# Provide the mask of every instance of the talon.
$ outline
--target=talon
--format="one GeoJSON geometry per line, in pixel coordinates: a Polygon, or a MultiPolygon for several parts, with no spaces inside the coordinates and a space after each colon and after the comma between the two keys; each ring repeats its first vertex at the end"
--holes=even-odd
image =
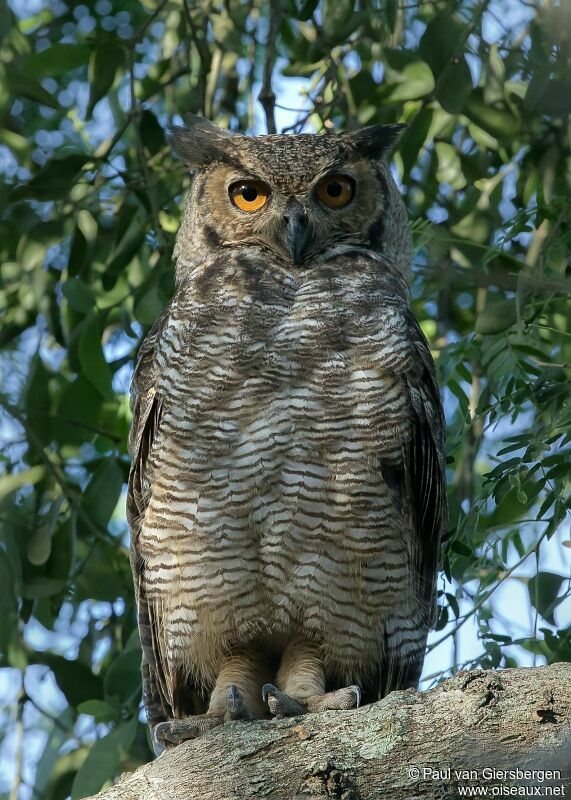
{"type": "Polygon", "coordinates": [[[273,695],[277,694],[279,690],[271,683],[266,683],[262,688],[262,698],[264,703],[267,702],[267,698],[269,695],[273,695]]]}
{"type": "Polygon", "coordinates": [[[271,684],[265,684],[262,689],[262,697],[264,701],[268,706],[271,714],[276,718],[298,716],[306,712],[306,708],[297,701],[271,684]]]}
{"type": "Polygon", "coordinates": [[[225,721],[231,721],[243,719],[252,719],[253,716],[248,706],[240,692],[234,684],[228,687],[226,699],[226,706],[225,721]]]}
{"type": "Polygon", "coordinates": [[[166,750],[166,744],[164,741],[165,738],[163,732],[168,726],[168,723],[159,723],[153,727],[151,731],[151,737],[154,751],[156,756],[160,755],[160,754],[166,750]]]}
{"type": "Polygon", "coordinates": [[[168,722],[161,722],[156,725],[153,729],[153,735],[155,739],[159,744],[163,744],[169,740],[168,733],[172,725],[168,722]]]}
{"type": "Polygon", "coordinates": [[[355,695],[356,699],[356,706],[354,707],[358,708],[360,705],[362,695],[360,687],[356,685],[353,685],[347,688],[351,689],[355,695]]]}
{"type": "Polygon", "coordinates": [[[155,725],[152,731],[153,746],[157,755],[163,752],[166,748],[175,746],[186,740],[197,738],[224,722],[224,717],[212,714],[205,714],[162,722],[155,725]]]}
{"type": "Polygon", "coordinates": [[[236,686],[232,685],[228,688],[227,695],[227,710],[232,713],[238,713],[241,702],[241,698],[236,686]]]}

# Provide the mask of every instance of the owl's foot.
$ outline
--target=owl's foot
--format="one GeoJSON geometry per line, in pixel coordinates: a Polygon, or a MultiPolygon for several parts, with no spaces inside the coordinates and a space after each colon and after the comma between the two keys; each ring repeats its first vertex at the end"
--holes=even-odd
{"type": "Polygon", "coordinates": [[[262,690],[262,698],[267,704],[273,716],[278,718],[296,716],[307,713],[317,713],[332,710],[346,710],[359,707],[361,699],[361,691],[359,686],[354,685],[330,692],[311,696],[301,702],[296,700],[272,684],[265,684],[262,690]]]}
{"type": "Polygon", "coordinates": [[[262,691],[262,699],[267,704],[272,715],[277,718],[298,716],[307,712],[307,707],[280,690],[272,684],[268,683],[263,686],[262,691]]]}
{"type": "Polygon", "coordinates": [[[307,710],[310,712],[320,712],[332,710],[346,710],[359,707],[361,699],[361,691],[360,687],[356,685],[346,687],[320,695],[315,695],[307,698],[307,710]]]}
{"type": "Polygon", "coordinates": [[[197,738],[225,721],[224,716],[209,714],[204,714],[158,723],[152,730],[152,742],[157,756],[167,748],[171,748],[186,740],[197,738]]]}
{"type": "Polygon", "coordinates": [[[232,685],[227,689],[224,714],[210,713],[159,723],[152,729],[152,739],[155,752],[157,756],[167,748],[173,747],[188,739],[198,738],[207,732],[225,722],[242,719],[250,719],[254,717],[236,686],[232,685]]]}
{"type": "Polygon", "coordinates": [[[227,689],[226,704],[226,712],[224,717],[224,721],[238,720],[243,719],[253,719],[254,717],[242,695],[234,684],[227,689]]]}

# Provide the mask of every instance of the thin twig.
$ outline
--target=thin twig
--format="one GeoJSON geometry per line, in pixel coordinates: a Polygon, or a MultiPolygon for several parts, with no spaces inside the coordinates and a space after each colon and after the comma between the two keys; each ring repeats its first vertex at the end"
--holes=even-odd
{"type": "Polygon", "coordinates": [[[205,117],[210,118],[211,108],[208,108],[207,97],[207,88],[211,65],[211,54],[206,37],[207,13],[204,13],[202,37],[199,33],[192,17],[191,11],[188,0],[184,0],[183,5],[186,19],[191,39],[198,53],[200,66],[198,77],[198,87],[201,99],[201,112],[205,117]]]}
{"type": "MultiPolygon", "coordinates": [[[[136,44],[142,39],[148,28],[164,8],[167,4],[168,0],[163,0],[128,41],[125,44],[126,49],[132,56],[136,44]]],[[[124,135],[132,120],[132,116],[128,116],[124,123],[120,127],[106,146],[98,152],[94,153],[94,158],[103,162],[107,160],[111,152],[124,135]]]]}
{"type": "Polygon", "coordinates": [[[524,561],[538,549],[547,534],[544,532],[539,538],[532,548],[525,553],[520,559],[507,570],[501,579],[486,592],[482,596],[468,613],[460,620],[456,624],[453,629],[445,634],[439,639],[431,644],[427,649],[427,654],[442,644],[447,638],[455,635],[460,628],[485,604],[490,597],[513,573],[524,561]]]}
{"type": "Polygon", "coordinates": [[[268,134],[275,134],[277,131],[275,117],[275,112],[276,96],[272,87],[272,78],[276,57],[276,44],[282,12],[282,9],[279,0],[270,0],[269,5],[269,26],[267,39],[265,45],[264,65],[263,74],[263,83],[258,97],[259,101],[263,108],[266,120],[266,125],[268,134]]]}
{"type": "Polygon", "coordinates": [[[207,119],[212,119],[214,115],[214,100],[219,81],[222,64],[223,54],[221,48],[216,48],[211,59],[209,75],[206,84],[204,100],[204,114],[207,119]]]}
{"type": "Polygon", "coordinates": [[[141,111],[136,98],[134,68],[134,52],[132,49],[129,54],[129,73],[130,97],[131,101],[130,110],[130,116],[133,121],[133,125],[137,157],[143,178],[144,182],[144,186],[150,203],[154,226],[157,237],[159,241],[159,250],[162,255],[167,252],[168,248],[159,218],[159,208],[156,190],[156,182],[152,181],[148,166],[140,129],[140,123],[141,111]]]}
{"type": "Polygon", "coordinates": [[[24,676],[22,672],[21,677],[21,686],[18,695],[15,726],[15,753],[14,757],[15,767],[14,776],[9,796],[9,800],[18,800],[19,790],[23,777],[24,728],[23,713],[26,699],[26,694],[24,686],[24,676]]]}
{"type": "Polygon", "coordinates": [[[145,20],[133,35],[126,43],[127,48],[132,51],[137,43],[138,44],[143,37],[149,27],[166,6],[169,0],[163,0],[157,7],[145,20]]]}
{"type": "Polygon", "coordinates": [[[31,703],[34,708],[45,717],[50,720],[53,724],[66,734],[70,734],[70,728],[63,723],[62,723],[60,719],[49,712],[42,708],[34,698],[28,694],[26,694],[26,700],[31,703]]]}
{"type": "Polygon", "coordinates": [[[51,421],[58,422],[105,437],[116,444],[120,444],[122,437],[99,428],[96,426],[85,423],[79,420],[65,417],[55,414],[39,413],[41,414],[31,414],[27,416],[30,421],[36,420],[51,421]]]}

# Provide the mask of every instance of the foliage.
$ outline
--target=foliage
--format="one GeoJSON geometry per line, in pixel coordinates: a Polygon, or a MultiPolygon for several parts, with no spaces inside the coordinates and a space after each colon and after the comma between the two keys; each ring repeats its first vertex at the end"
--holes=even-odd
{"type": "MultiPolygon", "coordinates": [[[[79,5],[68,0],[0,0],[0,229],[3,368],[3,475],[0,479],[1,548],[0,665],[21,688],[3,762],[13,751],[21,797],[53,799],[84,796],[151,756],[144,724],[138,721],[140,651],[136,632],[124,510],[124,487],[127,474],[128,384],[137,345],[173,291],[171,255],[186,178],[165,142],[164,125],[186,110],[201,113],[232,129],[256,133],[282,118],[291,130],[355,127],[378,122],[408,122],[395,158],[417,243],[413,292],[415,310],[436,356],[448,415],[451,528],[445,549],[438,629],[433,641],[458,642],[458,631],[475,621],[481,646],[467,665],[504,666],[525,663],[525,651],[544,661],[571,660],[571,635],[563,626],[562,604],[571,592],[563,552],[571,446],[569,305],[570,206],[569,114],[571,105],[569,6],[498,0],[438,0],[419,4],[393,0],[309,0],[222,2],[218,0],[85,0],[79,5]],[[515,608],[493,604],[503,585],[515,581],[527,586],[531,623],[522,629],[515,608]],[[23,740],[35,743],[23,759],[23,740]]],[[[456,650],[440,664],[442,674],[466,665],[456,650]]]]}

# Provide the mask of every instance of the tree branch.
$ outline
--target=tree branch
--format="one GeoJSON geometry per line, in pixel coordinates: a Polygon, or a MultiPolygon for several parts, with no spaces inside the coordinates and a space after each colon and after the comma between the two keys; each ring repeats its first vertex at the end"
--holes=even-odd
{"type": "Polygon", "coordinates": [[[381,702],[352,711],[308,715],[291,719],[228,723],[195,740],[168,751],[131,774],[124,774],[116,785],[98,795],[98,800],[196,800],[225,800],[254,797],[276,800],[308,800],[327,797],[345,800],[436,798],[456,799],[464,786],[564,786],[556,795],[565,796],[571,788],[571,665],[562,663],[547,667],[461,673],[427,692],[394,692],[381,702]],[[499,777],[487,781],[485,770],[518,770],[554,770],[552,778],[499,777]],[[476,770],[477,776],[463,777],[454,770],[476,770]]]}
{"type": "Polygon", "coordinates": [[[263,73],[263,83],[258,97],[259,101],[263,108],[266,118],[267,134],[275,134],[277,131],[275,117],[275,109],[276,97],[272,87],[272,78],[276,57],[276,44],[281,18],[282,9],[279,0],[270,0],[268,17],[269,23],[268,35],[265,46],[264,66],[263,73]]]}

